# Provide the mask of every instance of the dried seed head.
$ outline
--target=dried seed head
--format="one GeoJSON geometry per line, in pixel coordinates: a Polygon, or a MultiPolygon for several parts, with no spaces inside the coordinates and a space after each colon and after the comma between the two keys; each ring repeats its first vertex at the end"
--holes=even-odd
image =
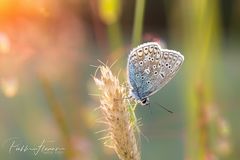
{"type": "Polygon", "coordinates": [[[121,86],[118,81],[117,77],[114,76],[108,66],[101,66],[99,67],[101,75],[99,79],[94,77],[95,82],[98,87],[100,91],[100,109],[103,115],[105,123],[106,123],[108,128],[107,130],[108,132],[105,138],[105,142],[104,143],[105,145],[114,149],[120,159],[125,160],[140,160],[140,154],[138,150],[137,140],[135,136],[137,125],[134,120],[133,122],[131,118],[135,117],[134,111],[130,112],[128,104],[125,98],[127,95],[127,87],[121,86]]]}

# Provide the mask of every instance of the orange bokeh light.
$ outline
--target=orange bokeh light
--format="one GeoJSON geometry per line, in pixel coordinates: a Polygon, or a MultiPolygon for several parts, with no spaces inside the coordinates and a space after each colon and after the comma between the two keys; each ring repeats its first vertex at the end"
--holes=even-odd
{"type": "Polygon", "coordinates": [[[10,41],[8,36],[6,36],[8,35],[2,32],[0,32],[0,54],[5,54],[9,53],[10,49],[10,41]]]}
{"type": "Polygon", "coordinates": [[[4,77],[6,78],[1,78],[0,85],[1,83],[1,89],[5,96],[8,97],[13,97],[17,94],[18,88],[18,81],[16,77],[4,77]]]}
{"type": "Polygon", "coordinates": [[[38,15],[44,16],[48,15],[47,7],[48,3],[43,0],[0,0],[0,22],[2,22],[16,19],[17,18],[20,16],[40,16],[38,15]]]}

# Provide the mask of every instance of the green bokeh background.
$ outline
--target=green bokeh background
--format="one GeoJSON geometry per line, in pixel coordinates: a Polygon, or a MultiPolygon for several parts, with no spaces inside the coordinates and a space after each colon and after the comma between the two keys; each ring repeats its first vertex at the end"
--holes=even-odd
{"type": "Polygon", "coordinates": [[[102,141],[98,140],[104,135],[95,133],[105,127],[95,122],[102,116],[94,109],[100,105],[98,97],[89,95],[99,93],[91,77],[97,69],[91,66],[101,64],[98,59],[110,65],[117,60],[111,69],[116,76],[121,69],[119,78],[122,83],[127,81],[126,70],[127,56],[132,48],[144,42],[151,41],[158,41],[162,47],[179,51],[185,56],[185,62],[176,77],[167,85],[151,97],[151,108],[138,106],[136,110],[137,117],[141,119],[142,125],[141,154],[143,159],[157,160],[161,159],[170,160],[240,160],[240,128],[239,121],[240,69],[239,56],[240,44],[240,4],[238,0],[204,0],[200,1],[194,0],[138,0],[134,1],[120,0],[65,0],[37,1],[0,0],[0,79],[1,83],[0,100],[0,159],[15,160],[37,159],[42,160],[105,160],[118,159],[114,151],[103,146],[102,141]],[[44,140],[52,140],[54,147],[64,147],[66,152],[56,153],[40,153],[34,156],[32,151],[21,152],[14,150],[8,151],[14,137],[18,144],[36,147],[44,140]],[[163,105],[175,113],[170,114],[162,109],[158,104],[163,105]]]}

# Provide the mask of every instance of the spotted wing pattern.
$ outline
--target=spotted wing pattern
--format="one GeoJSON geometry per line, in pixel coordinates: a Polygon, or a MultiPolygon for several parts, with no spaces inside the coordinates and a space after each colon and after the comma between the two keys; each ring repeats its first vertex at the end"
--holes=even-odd
{"type": "Polygon", "coordinates": [[[141,100],[143,98],[148,97],[155,93],[169,82],[176,74],[183,62],[184,58],[179,52],[171,50],[162,49],[158,43],[154,42],[149,42],[141,45],[132,50],[129,56],[128,61],[128,76],[129,82],[132,87],[132,94],[137,100],[141,100]]]}

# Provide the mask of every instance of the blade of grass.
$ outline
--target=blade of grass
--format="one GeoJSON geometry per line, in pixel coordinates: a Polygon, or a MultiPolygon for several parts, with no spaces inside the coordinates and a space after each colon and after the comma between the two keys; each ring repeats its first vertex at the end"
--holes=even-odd
{"type": "Polygon", "coordinates": [[[218,0],[207,1],[207,0],[200,1],[184,0],[179,0],[180,4],[175,6],[176,11],[175,20],[173,17],[172,23],[175,24],[175,29],[179,28],[177,18],[181,12],[182,16],[183,30],[182,41],[184,46],[186,58],[185,68],[187,69],[185,78],[186,80],[185,87],[187,91],[185,96],[186,98],[186,104],[187,140],[186,159],[194,159],[198,160],[207,159],[212,156],[214,153],[211,142],[211,130],[212,126],[208,119],[210,109],[214,103],[215,99],[214,87],[213,82],[214,82],[213,71],[214,64],[219,59],[218,51],[219,35],[220,37],[218,0]]]}
{"type": "Polygon", "coordinates": [[[143,26],[144,15],[145,1],[146,0],[137,0],[136,3],[134,18],[134,23],[132,39],[132,47],[133,47],[139,44],[141,41],[143,26]]]}
{"type": "Polygon", "coordinates": [[[79,159],[80,158],[79,156],[80,154],[75,151],[71,143],[71,139],[70,132],[67,125],[66,118],[62,109],[63,108],[56,98],[52,89],[50,83],[47,78],[46,78],[42,76],[39,79],[41,83],[43,89],[44,95],[45,95],[51,111],[52,111],[52,114],[56,122],[63,137],[63,142],[66,148],[65,149],[65,155],[66,159],[71,159],[76,158],[77,155],[79,159]]]}

